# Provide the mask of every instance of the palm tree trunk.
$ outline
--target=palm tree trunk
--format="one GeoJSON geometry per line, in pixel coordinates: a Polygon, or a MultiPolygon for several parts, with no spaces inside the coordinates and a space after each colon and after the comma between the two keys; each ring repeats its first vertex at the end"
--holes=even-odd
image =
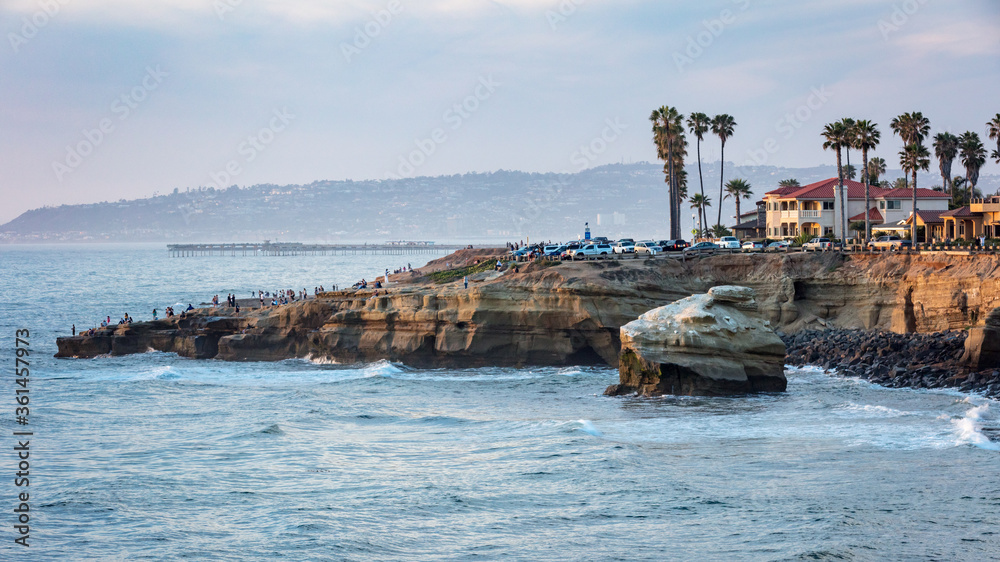
{"type": "Polygon", "coordinates": [[[916,166],[914,166],[913,176],[912,199],[912,210],[913,208],[911,226],[911,240],[912,248],[915,249],[917,242],[916,238],[917,220],[917,173],[916,166]]]}
{"type": "Polygon", "coordinates": [[[720,187],[719,204],[717,218],[717,225],[721,225],[721,217],[723,197],[724,173],[724,153],[725,141],[723,140],[721,144],[721,150],[720,154],[721,158],[720,163],[720,187]]]}
{"type": "Polygon", "coordinates": [[[702,164],[700,154],[700,144],[701,140],[699,137],[696,142],[698,163],[698,164],[700,191],[703,199],[705,197],[702,170],[702,164]]]}
{"type": "Polygon", "coordinates": [[[867,147],[863,147],[862,150],[864,172],[865,194],[865,232],[864,241],[866,245],[870,240],[871,227],[869,214],[870,198],[870,190],[869,179],[867,170],[868,166],[868,151],[867,147]]]}
{"type": "Polygon", "coordinates": [[[840,240],[843,241],[846,239],[846,208],[845,199],[846,199],[843,188],[844,182],[841,148],[838,145],[837,150],[838,185],[838,193],[840,201],[841,221],[841,233],[840,240]]]}
{"type": "Polygon", "coordinates": [[[676,200],[674,174],[673,147],[672,134],[670,130],[670,125],[669,121],[667,127],[668,143],[668,149],[667,153],[668,163],[668,176],[669,190],[670,206],[669,210],[670,214],[670,228],[671,238],[675,238],[674,234],[676,227],[676,200]]]}

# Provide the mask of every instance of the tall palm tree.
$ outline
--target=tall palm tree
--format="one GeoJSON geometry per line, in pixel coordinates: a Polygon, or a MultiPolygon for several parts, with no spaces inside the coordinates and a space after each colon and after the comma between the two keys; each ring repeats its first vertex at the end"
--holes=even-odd
{"type": "Polygon", "coordinates": [[[734,133],[735,126],[737,125],[733,117],[727,114],[720,114],[713,117],[711,123],[712,132],[718,136],[721,142],[720,165],[720,204],[718,209],[717,222],[717,226],[721,226],[721,211],[724,186],[724,150],[726,142],[734,133]]]}
{"type": "Polygon", "coordinates": [[[894,133],[902,139],[904,146],[904,150],[907,145],[922,143],[929,132],[930,128],[929,120],[923,116],[921,112],[911,112],[902,114],[892,119],[890,126],[894,133]]]}
{"type": "Polygon", "coordinates": [[[933,138],[933,146],[936,157],[939,163],[939,169],[943,182],[943,187],[954,199],[954,188],[950,183],[952,164],[958,153],[959,141],[958,137],[948,132],[943,132],[936,134],[933,138]]]}
{"type": "Polygon", "coordinates": [[[844,181],[842,161],[842,149],[844,145],[848,143],[848,139],[847,130],[843,122],[836,122],[825,125],[822,134],[825,140],[822,148],[836,151],[837,159],[838,183],[838,198],[840,199],[841,229],[841,240],[846,239],[846,208],[844,199],[846,199],[843,189],[844,181]]]}
{"type": "Polygon", "coordinates": [[[855,147],[856,141],[856,121],[852,118],[842,118],[841,121],[845,127],[847,138],[847,144],[844,146],[846,158],[845,178],[854,179],[853,168],[850,163],[850,150],[855,147]]]}
{"type": "Polygon", "coordinates": [[[911,172],[913,177],[912,188],[912,199],[913,219],[911,222],[911,243],[913,248],[916,248],[916,219],[917,207],[916,203],[917,193],[917,174],[918,170],[928,170],[930,162],[930,153],[922,143],[919,142],[907,145],[899,152],[901,166],[905,174],[911,172]]]}
{"type": "Polygon", "coordinates": [[[966,132],[959,136],[959,146],[961,159],[966,171],[966,204],[970,204],[972,196],[975,192],[975,187],[978,181],[980,169],[986,162],[986,150],[982,143],[978,134],[974,132],[966,132]]]}
{"type": "Polygon", "coordinates": [[[709,130],[711,123],[710,118],[704,113],[696,113],[689,114],[687,121],[689,131],[696,137],[696,147],[698,163],[700,193],[704,199],[704,186],[702,168],[702,160],[700,154],[700,143],[704,140],[704,136],[709,130]]]}
{"type": "Polygon", "coordinates": [[[869,179],[872,183],[879,183],[879,178],[885,174],[887,170],[885,159],[878,157],[873,157],[869,162],[867,168],[869,179]]]}
{"type": "Polygon", "coordinates": [[[693,194],[689,200],[691,207],[697,209],[698,213],[698,219],[699,223],[698,226],[699,236],[704,236],[704,227],[707,217],[706,207],[709,207],[711,203],[710,199],[701,194],[693,194]]]}
{"type": "MultiPolygon", "coordinates": [[[[866,120],[860,120],[855,124],[854,146],[862,151],[865,192],[865,242],[867,243],[871,237],[871,226],[869,213],[870,201],[870,186],[868,153],[879,145],[881,135],[876,123],[866,120]]],[[[884,160],[882,164],[884,169],[884,160]]]]}
{"type": "Polygon", "coordinates": [[[790,179],[786,179],[779,181],[779,187],[799,187],[800,183],[797,179],[791,178],[790,179]]]}
{"type": "Polygon", "coordinates": [[[739,178],[728,181],[725,187],[726,194],[724,198],[728,200],[731,196],[735,201],[736,208],[737,224],[740,222],[741,210],[740,199],[745,199],[749,200],[753,197],[751,185],[745,179],[739,178]]]}
{"type": "Polygon", "coordinates": [[[1000,113],[997,113],[996,116],[987,123],[989,138],[997,141],[997,149],[992,153],[991,157],[995,159],[998,164],[1000,164],[1000,113]]]}
{"type": "Polygon", "coordinates": [[[682,115],[677,112],[676,108],[668,106],[661,106],[660,108],[653,110],[649,118],[652,123],[652,128],[659,159],[664,160],[665,181],[669,184],[669,198],[670,226],[671,238],[680,238],[680,188],[678,180],[678,175],[675,170],[676,156],[676,146],[678,142],[678,136],[683,138],[681,125],[682,115]]]}

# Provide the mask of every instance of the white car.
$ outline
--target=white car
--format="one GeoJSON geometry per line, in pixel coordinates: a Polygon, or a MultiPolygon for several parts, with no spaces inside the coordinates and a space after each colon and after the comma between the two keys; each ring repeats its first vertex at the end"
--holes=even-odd
{"type": "Polygon", "coordinates": [[[759,241],[747,241],[742,244],[742,249],[745,251],[754,251],[763,250],[764,248],[763,242],[759,241]]]}
{"type": "Polygon", "coordinates": [[[739,239],[733,236],[724,236],[716,243],[720,248],[733,249],[741,249],[741,244],[739,239]]]}
{"type": "Polygon", "coordinates": [[[654,241],[649,240],[647,241],[641,241],[635,244],[634,248],[635,254],[644,254],[655,255],[662,251],[661,247],[654,241]]]}
{"type": "Polygon", "coordinates": [[[613,251],[616,254],[620,254],[635,253],[635,243],[628,241],[622,240],[624,241],[620,241],[614,246],[613,251]]]}
{"type": "Polygon", "coordinates": [[[587,244],[581,248],[569,251],[569,257],[574,260],[578,259],[582,259],[593,256],[606,256],[614,252],[611,244],[587,244]]]}

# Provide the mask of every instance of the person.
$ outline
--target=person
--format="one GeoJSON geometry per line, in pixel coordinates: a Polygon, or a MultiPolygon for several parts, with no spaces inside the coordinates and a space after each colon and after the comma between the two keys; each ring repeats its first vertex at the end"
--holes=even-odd
{"type": "Polygon", "coordinates": [[[189,304],[185,312],[194,310],[194,309],[193,305],[189,303],[189,304]]]}
{"type": "Polygon", "coordinates": [[[75,322],[72,326],[72,335],[74,336],[76,335],[75,324],[75,322]]]}
{"type": "Polygon", "coordinates": [[[239,316],[240,310],[238,303],[236,303],[235,306],[235,312],[236,316],[239,316]]]}
{"type": "Polygon", "coordinates": [[[466,275],[464,278],[464,286],[466,290],[468,287],[468,278],[466,275]]]}
{"type": "Polygon", "coordinates": [[[152,313],[153,317],[154,322],[155,321],[159,318],[157,318],[157,313],[156,309],[153,309],[152,313]]]}

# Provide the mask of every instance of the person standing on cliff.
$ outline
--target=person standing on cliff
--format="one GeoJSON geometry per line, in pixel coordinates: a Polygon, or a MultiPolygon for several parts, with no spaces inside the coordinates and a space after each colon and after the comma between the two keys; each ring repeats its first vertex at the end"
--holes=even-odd
{"type": "Polygon", "coordinates": [[[73,324],[72,327],[72,336],[75,336],[76,332],[75,328],[75,324],[73,324]]]}
{"type": "Polygon", "coordinates": [[[464,286],[466,290],[468,287],[468,278],[466,275],[464,278],[464,286]]]}

